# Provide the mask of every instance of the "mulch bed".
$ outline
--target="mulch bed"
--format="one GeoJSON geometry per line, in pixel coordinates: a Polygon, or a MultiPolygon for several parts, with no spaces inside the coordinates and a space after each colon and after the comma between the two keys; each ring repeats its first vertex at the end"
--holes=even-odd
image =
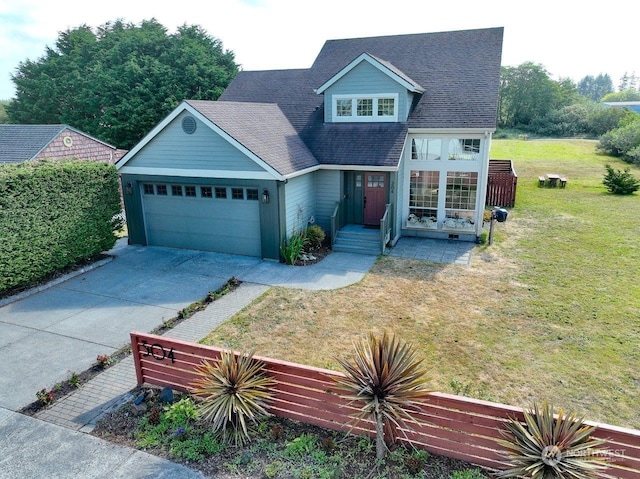
{"type": "MultiPolygon", "coordinates": [[[[287,444],[304,434],[314,436],[321,448],[327,454],[339,453],[346,459],[335,477],[340,478],[368,477],[372,478],[381,477],[384,471],[378,469],[375,458],[375,448],[367,450],[363,449],[360,437],[339,433],[304,423],[271,416],[263,434],[254,433],[252,441],[244,447],[230,447],[214,455],[195,461],[182,458],[172,457],[167,449],[157,448],[142,449],[149,453],[200,471],[206,478],[225,479],[283,477],[295,477],[286,474],[269,475],[263,472],[270,464],[284,460],[282,456],[274,455],[274,451],[285,449],[287,444]]],[[[147,388],[146,408],[142,412],[130,403],[104,417],[97,424],[92,434],[98,437],[123,446],[140,449],[136,443],[136,431],[141,420],[154,409],[162,409],[163,406],[158,399],[159,388],[147,388]]],[[[404,458],[402,463],[392,457],[387,459],[394,472],[384,476],[388,479],[405,479],[411,477],[426,479],[450,478],[453,472],[474,469],[471,464],[437,455],[428,455],[427,459],[414,474],[408,474],[412,459],[404,458]]],[[[138,388],[131,393],[135,397],[146,389],[138,388]]],[[[182,393],[177,393],[176,401],[182,397],[182,393]]],[[[472,477],[489,477],[483,474],[472,477]]]]}

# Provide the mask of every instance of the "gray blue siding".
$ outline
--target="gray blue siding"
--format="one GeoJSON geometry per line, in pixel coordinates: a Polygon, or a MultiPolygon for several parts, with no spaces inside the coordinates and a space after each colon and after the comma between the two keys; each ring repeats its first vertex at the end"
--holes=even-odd
{"type": "Polygon", "coordinates": [[[295,231],[299,231],[305,228],[310,217],[316,214],[315,203],[316,205],[315,196],[316,188],[315,173],[309,173],[288,180],[284,187],[285,189],[285,198],[286,203],[285,207],[286,227],[287,236],[289,236],[295,231]]]}
{"type": "Polygon", "coordinates": [[[316,186],[315,190],[316,198],[316,222],[328,235],[331,230],[331,216],[333,213],[337,202],[341,200],[342,190],[341,184],[342,172],[337,170],[320,170],[316,172],[316,186]]]}
{"type": "Polygon", "coordinates": [[[412,97],[403,86],[367,62],[363,61],[325,91],[324,94],[325,122],[332,122],[332,95],[338,94],[339,95],[387,94],[398,93],[398,121],[406,121],[412,97]]]}
{"type": "Polygon", "coordinates": [[[186,134],[183,130],[181,124],[183,117],[189,113],[183,113],[177,117],[159,134],[144,147],[126,164],[130,167],[140,167],[229,171],[265,171],[259,165],[245,155],[225,139],[198,120],[196,131],[192,134],[186,134]]]}

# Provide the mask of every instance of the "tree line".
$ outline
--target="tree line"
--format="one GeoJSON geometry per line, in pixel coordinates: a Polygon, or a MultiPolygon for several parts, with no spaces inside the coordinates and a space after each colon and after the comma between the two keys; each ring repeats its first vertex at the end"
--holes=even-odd
{"type": "MultiPolygon", "coordinates": [[[[173,34],[152,18],[137,25],[121,21],[109,22],[95,29],[84,25],[60,33],[54,48],[47,47],[41,59],[21,62],[12,76],[16,89],[16,98],[0,107],[0,122],[30,124],[68,124],[117,147],[127,149],[133,146],[184,99],[216,100],[240,70],[232,52],[224,49],[222,42],[198,26],[183,25],[173,34]]],[[[640,163],[640,132],[639,115],[624,109],[607,107],[603,102],[640,100],[640,79],[633,73],[622,76],[616,93],[609,74],[586,76],[576,84],[570,79],[553,80],[542,65],[527,62],[515,67],[502,67],[498,111],[497,138],[517,134],[551,137],[579,137],[604,138],[603,151],[640,163]]]]}

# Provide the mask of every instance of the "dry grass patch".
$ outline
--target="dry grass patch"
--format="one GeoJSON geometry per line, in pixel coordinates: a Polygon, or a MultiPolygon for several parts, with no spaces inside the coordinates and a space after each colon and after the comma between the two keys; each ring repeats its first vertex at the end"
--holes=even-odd
{"type": "Polygon", "coordinates": [[[478,355],[488,355],[493,348],[484,338],[470,333],[480,328],[500,328],[500,318],[492,312],[505,296],[524,288],[511,278],[512,265],[492,252],[479,250],[473,267],[440,264],[392,257],[381,257],[360,283],[343,289],[331,291],[310,291],[272,288],[258,300],[209,335],[205,343],[241,349],[255,348],[257,354],[333,369],[340,369],[335,357],[349,355],[354,341],[360,340],[367,331],[381,332],[388,329],[417,346],[431,367],[432,387],[447,391],[452,378],[465,382],[489,383],[491,366],[477,361],[478,355]]]}

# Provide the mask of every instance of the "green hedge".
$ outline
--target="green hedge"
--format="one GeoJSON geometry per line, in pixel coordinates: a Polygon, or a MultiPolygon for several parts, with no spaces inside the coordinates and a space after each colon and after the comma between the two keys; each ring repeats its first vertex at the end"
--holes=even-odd
{"type": "Polygon", "coordinates": [[[113,247],[116,240],[115,231],[122,225],[118,215],[121,211],[117,172],[113,165],[84,161],[65,161],[0,165],[0,293],[34,283],[65,267],[79,263],[113,247]]]}

